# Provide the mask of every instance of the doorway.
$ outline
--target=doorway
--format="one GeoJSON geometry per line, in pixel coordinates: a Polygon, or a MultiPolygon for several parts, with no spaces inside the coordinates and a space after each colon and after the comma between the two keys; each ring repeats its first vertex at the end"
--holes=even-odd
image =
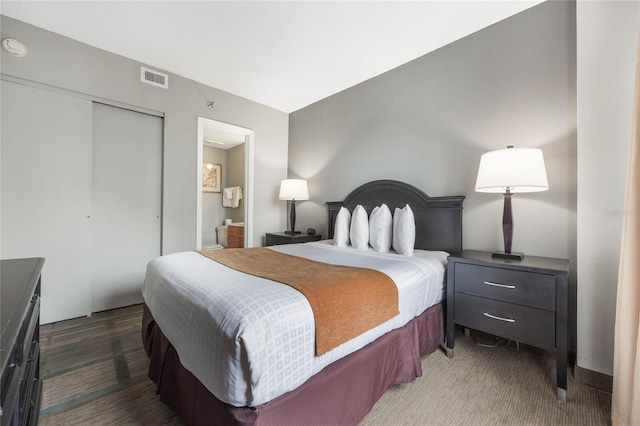
{"type": "MultiPolygon", "coordinates": [[[[200,250],[214,239],[216,226],[223,225],[225,219],[244,223],[244,247],[253,247],[253,162],[253,154],[254,132],[249,129],[201,117],[198,117],[197,148],[197,156],[196,171],[197,175],[196,238],[196,249],[200,250]],[[227,154],[220,152],[216,154],[217,150],[232,152],[239,148],[244,148],[244,169],[243,184],[239,184],[238,176],[232,178],[226,166],[227,160],[222,160],[215,165],[221,165],[221,188],[216,188],[216,192],[203,192],[203,163],[212,158],[227,158],[227,154]],[[242,200],[237,207],[222,207],[222,199],[226,182],[231,182],[234,187],[239,186],[242,193],[242,200]]],[[[228,163],[232,168],[233,161],[228,163]]]]}

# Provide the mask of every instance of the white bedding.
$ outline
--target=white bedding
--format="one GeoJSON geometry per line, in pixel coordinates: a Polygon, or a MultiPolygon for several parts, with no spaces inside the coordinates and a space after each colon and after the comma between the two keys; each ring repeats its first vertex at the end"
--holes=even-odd
{"type": "Polygon", "coordinates": [[[444,273],[448,253],[416,250],[413,257],[335,246],[326,242],[276,246],[272,250],[329,263],[370,268],[382,271],[392,278],[398,287],[400,315],[318,357],[315,356],[315,328],[312,310],[305,297],[289,286],[236,271],[194,252],[183,252],[160,257],[149,263],[143,289],[145,302],[157,323],[175,348],[184,367],[193,373],[217,399],[235,406],[258,406],[296,388],[327,365],[359,349],[390,330],[399,328],[431,306],[441,301],[444,295],[444,273]]]}

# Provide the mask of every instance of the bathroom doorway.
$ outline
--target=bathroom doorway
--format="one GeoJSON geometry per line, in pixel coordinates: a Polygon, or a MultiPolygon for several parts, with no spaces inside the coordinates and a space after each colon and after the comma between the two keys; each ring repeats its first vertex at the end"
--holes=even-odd
{"type": "Polygon", "coordinates": [[[227,246],[227,226],[231,223],[235,230],[239,227],[244,236],[243,247],[253,247],[252,217],[253,195],[252,184],[253,180],[253,131],[245,128],[199,117],[197,137],[197,187],[196,250],[227,246]]]}

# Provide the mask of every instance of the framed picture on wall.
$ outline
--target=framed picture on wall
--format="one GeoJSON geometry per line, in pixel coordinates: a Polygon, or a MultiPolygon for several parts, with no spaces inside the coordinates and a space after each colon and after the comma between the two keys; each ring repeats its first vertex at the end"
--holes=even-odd
{"type": "Polygon", "coordinates": [[[213,163],[203,162],[202,173],[202,192],[221,192],[221,165],[213,163]]]}

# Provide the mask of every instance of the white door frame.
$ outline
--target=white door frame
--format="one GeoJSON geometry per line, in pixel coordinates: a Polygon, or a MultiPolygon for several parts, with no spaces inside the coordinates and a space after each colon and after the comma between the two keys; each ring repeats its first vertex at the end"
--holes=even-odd
{"type": "Polygon", "coordinates": [[[204,137],[204,127],[244,136],[245,140],[245,177],[244,194],[245,198],[244,202],[245,232],[245,247],[253,247],[253,186],[254,164],[254,131],[249,129],[202,117],[198,117],[197,146],[197,161],[195,169],[197,174],[196,221],[196,250],[202,250],[202,172],[204,137]]]}

